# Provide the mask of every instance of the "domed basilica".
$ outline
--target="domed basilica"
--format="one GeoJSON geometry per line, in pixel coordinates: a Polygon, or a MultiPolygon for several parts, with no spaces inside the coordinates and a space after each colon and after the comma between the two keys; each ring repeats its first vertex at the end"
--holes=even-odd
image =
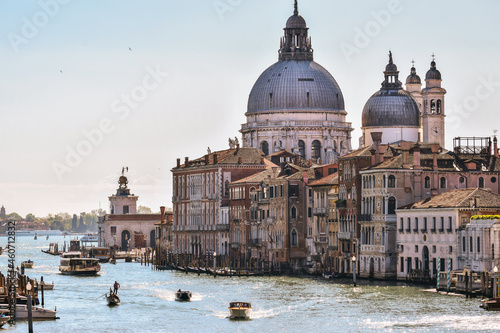
{"type": "MultiPolygon", "coordinates": [[[[346,114],[342,91],[333,76],[324,68],[314,61],[313,50],[306,23],[303,17],[299,14],[296,0],[294,14],[288,19],[280,45],[278,62],[272,65],[261,74],[250,92],[246,115],[247,121],[241,128],[243,147],[252,147],[261,149],[266,155],[282,150],[286,150],[300,155],[304,158],[324,163],[336,163],[339,157],[351,152],[351,123],[346,122],[346,114]]],[[[434,60],[425,78],[426,86],[423,90],[420,78],[413,66],[406,82],[406,91],[398,79],[399,72],[390,52],[389,61],[384,72],[385,77],[381,89],[369,98],[362,112],[362,137],[360,141],[360,147],[372,145],[372,133],[382,133],[381,143],[391,143],[402,141],[436,142],[444,147],[444,96],[446,92],[441,86],[441,75],[434,60]]]]}
{"type": "Polygon", "coordinates": [[[298,12],[296,0],[294,14],[287,20],[279,51],[279,60],[261,74],[250,93],[246,115],[247,119],[241,130],[244,147],[260,148],[266,155],[282,150],[290,151],[308,159],[330,163],[336,162],[338,157],[351,151],[351,123],[346,122],[346,114],[342,92],[334,77],[324,68],[313,60],[313,51],[305,20],[298,12]]]}

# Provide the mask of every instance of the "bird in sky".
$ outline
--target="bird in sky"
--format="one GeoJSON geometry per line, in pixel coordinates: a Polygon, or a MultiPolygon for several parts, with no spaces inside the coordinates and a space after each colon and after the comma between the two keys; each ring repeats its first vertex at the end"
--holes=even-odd
{"type": "Polygon", "coordinates": [[[61,71],[60,69],[60,73],[63,73],[62,69],[61,71]]]}
{"type": "Polygon", "coordinates": [[[132,50],[129,46],[129,50],[132,51],[132,50]]]}

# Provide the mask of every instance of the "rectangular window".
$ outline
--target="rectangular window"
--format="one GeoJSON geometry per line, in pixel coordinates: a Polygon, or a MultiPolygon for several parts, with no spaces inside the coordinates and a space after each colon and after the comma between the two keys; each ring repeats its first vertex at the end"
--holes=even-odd
{"type": "Polygon", "coordinates": [[[299,189],[298,185],[290,185],[289,188],[289,196],[292,197],[298,197],[299,195],[299,189]]]}
{"type": "Polygon", "coordinates": [[[402,257],[400,260],[400,272],[404,272],[404,261],[402,257]]]}
{"type": "Polygon", "coordinates": [[[465,254],[466,250],[466,239],[464,235],[462,240],[463,250],[462,250],[465,254]]]}
{"type": "Polygon", "coordinates": [[[432,253],[436,253],[436,247],[435,244],[432,248],[432,253]]]}
{"type": "Polygon", "coordinates": [[[470,252],[473,252],[473,239],[471,235],[470,240],[470,252]]]}
{"type": "Polygon", "coordinates": [[[439,231],[442,232],[444,232],[444,217],[441,217],[440,220],[441,220],[440,229],[439,231]]]}
{"type": "Polygon", "coordinates": [[[123,206],[123,214],[129,214],[129,206],[123,206]]]}
{"type": "Polygon", "coordinates": [[[453,229],[452,226],[453,225],[452,222],[452,218],[451,215],[448,219],[448,230],[446,230],[450,233],[451,233],[453,229]]]}
{"type": "Polygon", "coordinates": [[[453,247],[451,246],[449,246],[449,253],[452,254],[453,252],[453,247]]]}
{"type": "Polygon", "coordinates": [[[415,221],[414,232],[418,232],[418,217],[415,217],[415,221]]]}
{"type": "Polygon", "coordinates": [[[478,253],[482,252],[480,250],[480,237],[477,237],[477,253],[478,253]]]}
{"type": "Polygon", "coordinates": [[[424,221],[423,232],[427,232],[427,217],[424,217],[424,221]]]}
{"type": "Polygon", "coordinates": [[[418,253],[418,245],[415,245],[415,253],[418,253]]]}
{"type": "Polygon", "coordinates": [[[408,217],[407,220],[407,227],[406,231],[409,232],[411,231],[411,218],[408,217]]]}
{"type": "Polygon", "coordinates": [[[402,232],[404,229],[404,222],[403,218],[400,218],[400,227],[399,231],[402,232]]]}
{"type": "Polygon", "coordinates": [[[116,228],[118,227],[114,226],[112,226],[111,225],[110,230],[111,235],[116,235],[116,228]]]}
{"type": "Polygon", "coordinates": [[[312,208],[310,207],[308,207],[308,217],[312,217],[312,208]]]}
{"type": "Polygon", "coordinates": [[[433,229],[432,227],[431,232],[434,232],[435,234],[436,230],[436,217],[433,217],[433,229]]]}

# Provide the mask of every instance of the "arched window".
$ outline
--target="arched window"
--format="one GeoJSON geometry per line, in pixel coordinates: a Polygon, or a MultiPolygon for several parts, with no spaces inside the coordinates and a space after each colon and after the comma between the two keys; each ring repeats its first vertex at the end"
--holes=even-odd
{"type": "Polygon", "coordinates": [[[297,210],[294,205],[291,210],[291,218],[295,219],[296,217],[297,219],[297,210]]]}
{"type": "Polygon", "coordinates": [[[305,158],[305,144],[303,140],[299,140],[298,142],[299,150],[299,155],[303,158],[305,158]]]}
{"type": "Polygon", "coordinates": [[[484,188],[484,178],[482,177],[479,178],[478,187],[480,188],[484,188]]]}
{"type": "Polygon", "coordinates": [[[440,188],[444,189],[445,187],[446,189],[446,179],[445,177],[441,177],[440,180],[440,188]]]}
{"type": "Polygon", "coordinates": [[[269,155],[269,145],[267,141],[262,141],[261,144],[261,149],[265,155],[269,155]]]}
{"type": "Polygon", "coordinates": [[[432,113],[436,113],[436,104],[435,100],[431,100],[430,105],[430,112],[432,113]]]}
{"type": "Polygon", "coordinates": [[[396,179],[394,175],[389,175],[388,180],[388,187],[391,188],[395,188],[396,186],[396,179]]]}
{"type": "Polygon", "coordinates": [[[321,157],[321,144],[318,140],[314,140],[312,143],[311,152],[311,159],[317,160],[318,159],[321,157]]]}
{"type": "Polygon", "coordinates": [[[441,100],[437,100],[437,114],[441,114],[442,110],[442,102],[441,100]]]}
{"type": "Polygon", "coordinates": [[[426,176],[424,180],[424,187],[426,188],[430,188],[430,177],[426,176]]]}
{"type": "Polygon", "coordinates": [[[297,246],[298,244],[298,238],[296,229],[293,229],[291,233],[291,245],[293,246],[297,246]]]}
{"type": "Polygon", "coordinates": [[[388,214],[395,214],[396,204],[396,199],[394,197],[390,197],[388,200],[388,214]]]}

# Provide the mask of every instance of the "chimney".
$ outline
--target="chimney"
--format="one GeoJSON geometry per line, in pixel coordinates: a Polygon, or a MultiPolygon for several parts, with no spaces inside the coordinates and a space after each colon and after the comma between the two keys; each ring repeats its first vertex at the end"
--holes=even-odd
{"type": "Polygon", "coordinates": [[[433,154],[433,170],[436,171],[438,170],[437,158],[437,154],[439,150],[439,144],[431,144],[431,150],[433,154]]]}
{"type": "Polygon", "coordinates": [[[491,138],[489,138],[488,146],[489,150],[489,156],[493,155],[492,154],[492,145],[491,138]]]}
{"type": "Polygon", "coordinates": [[[161,223],[165,223],[165,206],[161,206],[160,208],[161,216],[161,223]]]}
{"type": "Polygon", "coordinates": [[[303,172],[303,181],[306,185],[308,182],[308,172],[309,171],[305,170],[303,172]]]}
{"type": "Polygon", "coordinates": [[[238,164],[242,164],[242,157],[240,157],[242,156],[238,157],[238,164]]]}
{"type": "Polygon", "coordinates": [[[413,148],[414,166],[414,170],[420,170],[421,168],[420,150],[420,146],[418,142],[417,143],[413,148]]]}
{"type": "Polygon", "coordinates": [[[261,157],[261,164],[265,164],[264,159],[264,157],[261,157]]]}
{"type": "Polygon", "coordinates": [[[208,165],[209,163],[209,155],[207,155],[209,154],[205,155],[205,164],[208,165]]]}
{"type": "Polygon", "coordinates": [[[493,153],[494,157],[498,157],[497,158],[499,157],[498,148],[497,137],[495,136],[493,140],[494,144],[494,151],[493,153]]]}
{"type": "Polygon", "coordinates": [[[216,153],[213,155],[214,164],[218,164],[218,157],[216,153]]]}
{"type": "Polygon", "coordinates": [[[180,158],[177,158],[177,168],[180,168],[181,164],[180,163],[180,158]]]}
{"type": "Polygon", "coordinates": [[[189,165],[189,158],[187,157],[185,157],[185,166],[188,167],[189,165]]]}
{"type": "Polygon", "coordinates": [[[376,151],[373,147],[370,151],[371,155],[371,166],[375,165],[376,163],[376,151]]]}
{"type": "Polygon", "coordinates": [[[373,148],[375,151],[375,156],[374,163],[371,164],[376,164],[382,162],[382,160],[380,152],[380,147],[383,133],[381,132],[372,132],[371,135],[373,143],[373,148]]]}
{"type": "Polygon", "coordinates": [[[399,143],[403,152],[403,169],[410,169],[409,154],[410,149],[412,144],[411,142],[403,141],[399,143]]]}

